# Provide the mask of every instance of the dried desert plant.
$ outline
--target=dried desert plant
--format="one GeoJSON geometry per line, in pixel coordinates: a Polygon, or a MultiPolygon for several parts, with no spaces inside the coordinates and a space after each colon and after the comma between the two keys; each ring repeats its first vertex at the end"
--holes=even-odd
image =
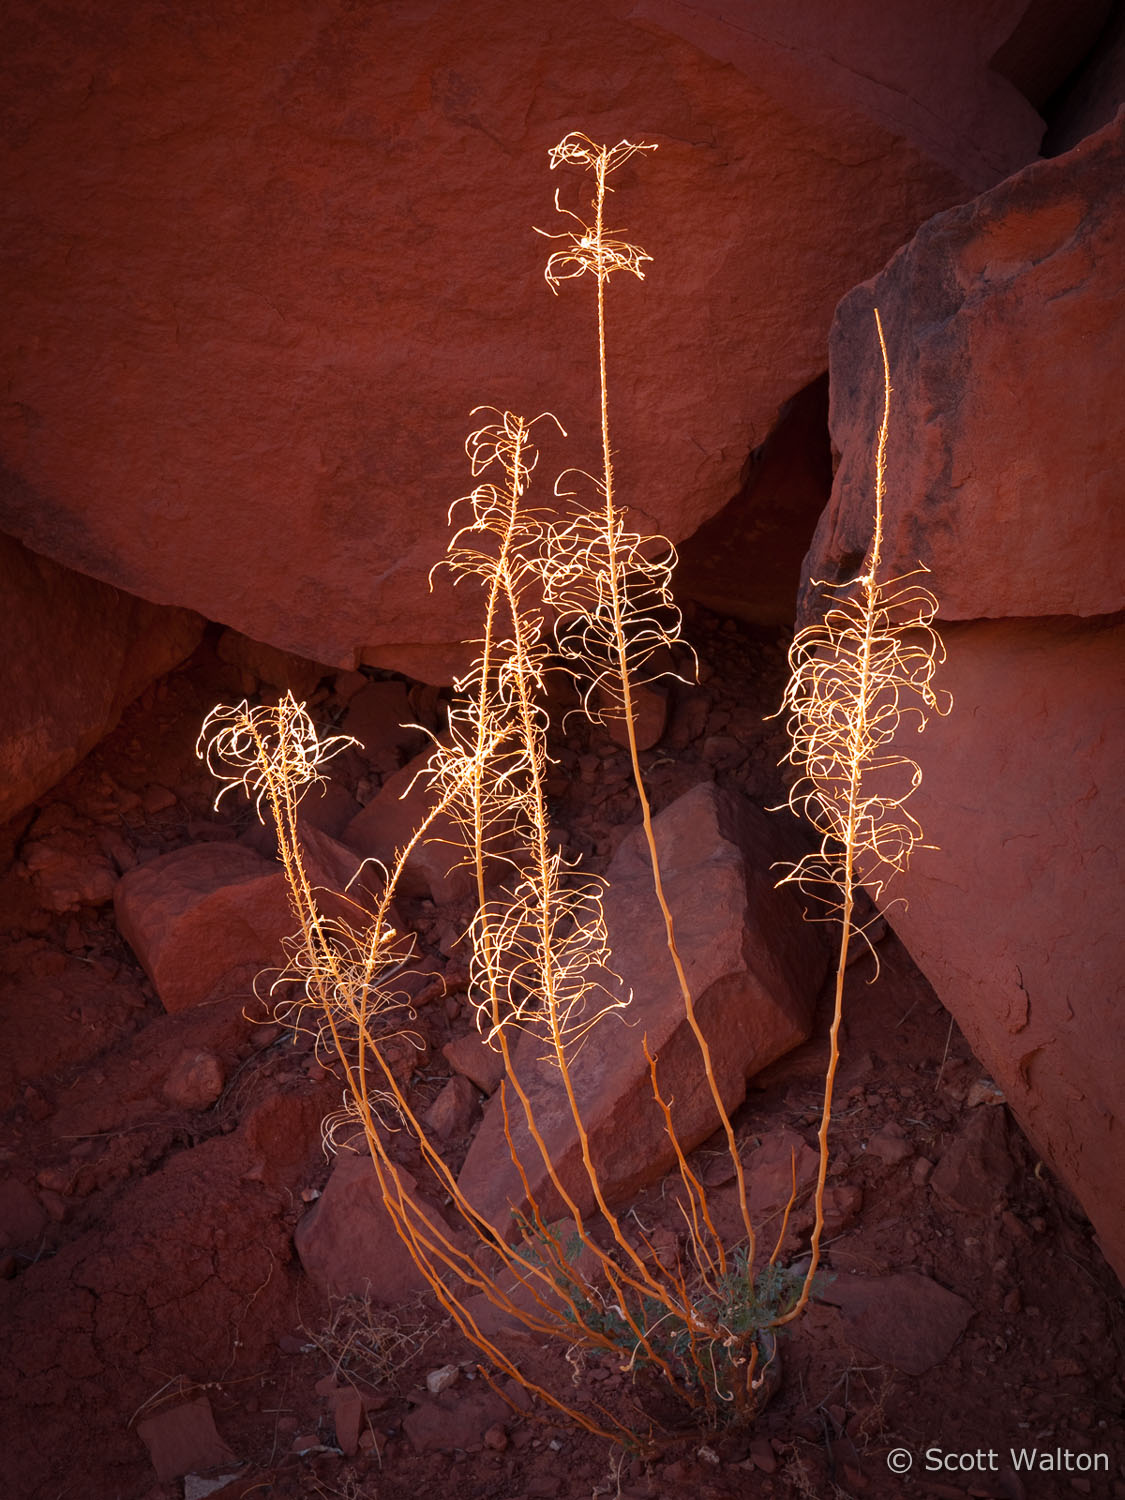
{"type": "MultiPolygon", "coordinates": [[[[333,1119],[329,1134],[338,1141],[349,1124],[362,1135],[375,1168],[383,1202],[394,1225],[446,1312],[498,1370],[520,1381],[554,1408],[601,1436],[618,1436],[523,1377],[515,1362],[483,1333],[464,1303],[474,1292],[482,1292],[500,1309],[541,1334],[556,1332],[560,1325],[557,1284],[542,1268],[530,1267],[466,1201],[437,1149],[428,1139],[386,1054],[387,1013],[396,1014],[402,1002],[395,984],[413,956],[413,939],[396,931],[391,919],[394,893],[405,862],[436,819],[470,795],[467,786],[482,770],[465,745],[438,746],[431,762],[431,780],[438,794],[431,810],[385,872],[382,893],[366,910],[358,897],[351,900],[357,921],[326,919],[321,905],[339,894],[317,890],[309,877],[298,821],[300,796],[320,779],[319,764],[344,746],[339,736],[320,740],[305,709],[286,694],[278,705],[217,707],[205,722],[197,749],[224,785],[219,797],[241,784],[263,818],[272,817],[298,929],[286,946],[290,965],[284,976],[297,983],[303,1007],[311,1010],[318,1039],[342,1065],[346,1087],[344,1106],[333,1119]],[[536,1312],[517,1305],[496,1276],[485,1272],[440,1223],[426,1213],[408,1190],[387,1146],[387,1126],[408,1128],[454,1207],[533,1299],[536,1312]]],[[[482,738],[482,757],[503,753],[495,737],[486,731],[482,738]]]]}
{"type": "Polygon", "coordinates": [[[542,706],[547,653],[542,612],[537,600],[543,519],[523,503],[535,461],[531,424],[510,412],[498,413],[470,436],[466,445],[473,477],[499,469],[450,510],[468,506],[469,517],[454,535],[443,563],[459,582],[475,578],[485,590],[484,633],[477,662],[457,684],[457,702],[449,716],[449,748],[439,745],[431,765],[434,784],[449,791],[448,809],[460,824],[477,887],[478,909],[470,932],[471,988],[483,1036],[495,1043],[517,1029],[536,1033],[552,1056],[572,1053],[596,1023],[627,1002],[612,997],[604,986],[610,958],[598,880],[577,880],[551,841],[545,789],[547,717],[542,706]],[[513,877],[494,894],[489,889],[489,863],[508,865],[513,877]]]}
{"type": "Polygon", "coordinates": [[[354,1294],[331,1298],[328,1319],[314,1327],[301,1326],[308,1339],[329,1362],[336,1382],[377,1390],[399,1389],[402,1375],[444,1326],[435,1321],[419,1295],[414,1303],[394,1309],[378,1306],[369,1297],[354,1294]]]}
{"type": "MultiPolygon", "coordinates": [[[[288,965],[277,982],[295,981],[297,999],[283,1011],[297,1025],[305,1009],[312,1006],[318,1035],[323,1021],[339,1043],[334,1027],[362,1035],[373,1029],[384,1033],[389,1016],[402,1012],[406,998],[387,982],[408,967],[413,944],[396,930],[390,918],[393,881],[386,884],[383,897],[372,906],[362,893],[334,893],[337,915],[326,915],[323,895],[312,882],[298,832],[299,803],[311,788],[323,784],[322,765],[355,742],[346,736],[321,737],[306,710],[286,692],[277,704],[218,706],[205,718],[196,749],[222,786],[214,805],[236,788],[242,788],[261,822],[271,819],[299,930],[285,945],[288,965]]],[[[423,834],[421,829],[402,859],[423,834]]]]}
{"type": "Polygon", "coordinates": [[[607,173],[647,147],[626,142],[607,149],[573,134],[551,152],[552,166],[577,163],[595,174],[594,219],[550,257],[550,284],[591,271],[597,283],[603,471],[593,484],[598,503],[556,520],[527,503],[536,457],[532,421],[493,408],[465,444],[476,487],[450,511],[459,523],[443,565],[483,590],[483,626],[476,663],[458,683],[447,732],[437,739],[423,775],[432,790],[431,811],[390,863],[371,897],[354,881],[343,916],[324,916],[325,896],[310,881],[297,818],[299,797],[319,779],[319,764],[346,743],[336,736],[319,742],[306,711],[287,697],[277,707],[216,709],[205,724],[199,749],[228,789],[241,783],[259,811],[274,821],[299,928],[287,951],[301,1004],[312,1007],[320,1040],[342,1061],[347,1096],[335,1129],[351,1124],[363,1133],[389,1216],[442,1307],[491,1364],[594,1433],[623,1440],[633,1435],[618,1417],[580,1411],[529,1381],[472,1310],[474,1295],[531,1330],[653,1372],[707,1423],[752,1413],[762,1397],[775,1344],[769,1331],[793,1296],[792,1283],[773,1262],[755,1278],[755,1247],[740,1157],[686,979],[662,882],[635,735],[633,693],[680,633],[669,585],[674,552],[669,543],[629,531],[614,498],[606,382],[605,285],[614,269],[641,275],[647,254],[603,229],[607,173]],[[545,794],[547,716],[543,683],[551,648],[545,611],[555,615],[554,647],[570,662],[591,717],[618,717],[626,730],[669,950],[737,1177],[746,1243],[728,1248],[716,1231],[702,1184],[685,1159],[648,1045],[641,1041],[685,1191],[686,1255],[667,1266],[644,1236],[638,1249],[606,1199],[578,1103],[574,1072],[592,1032],[629,1004],[612,970],[599,881],[568,865],[552,841],[545,794]],[[388,1029],[402,1020],[401,975],[414,959],[412,939],[396,930],[393,896],[411,851],[447,816],[456,823],[477,887],[476,913],[470,928],[471,990],[481,1032],[502,1056],[505,1072],[500,1095],[510,1153],[530,1204],[519,1245],[475,1210],[422,1125],[385,1051],[388,1029]],[[514,1041],[529,1032],[557,1073],[579,1141],[585,1178],[597,1210],[598,1235],[556,1170],[517,1066],[514,1041]],[[420,1206],[389,1154],[386,1126],[406,1127],[476,1253],[420,1206]],[[528,1186],[531,1167],[514,1147],[513,1123],[521,1118],[550,1183],[576,1228],[566,1239],[545,1219],[528,1186]]]}
{"type": "Polygon", "coordinates": [[[808,820],[821,838],[818,847],[795,864],[782,878],[821,904],[819,920],[840,922],[840,934],[830,1048],[819,1134],[819,1160],[810,1263],[799,1300],[780,1321],[795,1319],[806,1305],[819,1262],[833,1089],[838,1062],[845,971],[851,938],[865,936],[854,920],[857,887],[862,883],[878,902],[894,876],[903,872],[924,834],[905,804],[921,782],[921,767],[900,749],[900,733],[909,720],[920,734],[931,715],[948,713],[952,701],[935,693],[932,680],[945,652],[933,624],[939,601],[916,581],[924,567],[888,580],[880,577],[886,483],[886,451],[892,392],[888,355],[878,309],[874,311],[883,369],[884,405],[876,446],[873,531],[860,577],[838,584],[815,581],[827,604],[822,618],[797,632],[789,653],[791,673],[780,712],[786,713],[791,746],[787,758],[799,771],[787,805],[808,820]]]}
{"type": "MultiPolygon", "coordinates": [[[[520,1111],[550,1182],[575,1225],[574,1241],[588,1268],[582,1276],[532,1199],[526,1227],[533,1250],[522,1257],[561,1298],[565,1336],[604,1351],[625,1350],[631,1369],[639,1362],[654,1368],[693,1405],[753,1404],[756,1351],[746,1334],[769,1321],[762,1313],[754,1324],[755,1283],[749,1275],[730,1283],[725,1251],[702,1201],[691,1200],[691,1235],[695,1263],[668,1271],[632,1245],[604,1194],[576,1095],[573,1064],[592,1027],[629,1003],[613,982],[599,883],[568,867],[551,844],[544,783],[547,721],[540,704],[545,656],[542,613],[534,585],[557,556],[555,528],[538,525],[535,511],[520,506],[531,472],[529,427],[509,412],[472,435],[468,447],[473,474],[497,468],[503,479],[490,478],[466,498],[470,517],[454,537],[447,562],[459,579],[474,577],[486,590],[485,632],[478,662],[458,687],[464,704],[451,715],[451,739],[477,768],[473,775],[461,775],[456,754],[449,765],[460,791],[449,802],[464,830],[477,881],[479,906],[472,927],[472,993],[483,1033],[497,1046],[505,1062],[501,1107],[520,1111]],[[519,1075],[510,1040],[516,1032],[532,1032],[556,1071],[577,1134],[587,1183],[612,1245],[608,1251],[590,1235],[579,1202],[559,1178],[519,1075]],[[516,878],[489,891],[485,867],[498,821],[507,829],[506,857],[516,878]],[[499,757],[482,753],[485,741],[504,747],[499,757]]],[[[654,1077],[653,1082],[691,1194],[703,1192],[684,1159],[654,1077]]],[[[527,1190],[526,1165],[517,1155],[508,1129],[509,1148],[527,1190]]]]}

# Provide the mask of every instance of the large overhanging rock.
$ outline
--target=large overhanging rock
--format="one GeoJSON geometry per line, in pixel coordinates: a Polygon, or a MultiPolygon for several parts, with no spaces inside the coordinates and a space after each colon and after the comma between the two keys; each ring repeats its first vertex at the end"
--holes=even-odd
{"type": "Polygon", "coordinates": [[[993,1074],[1038,1150],[1080,1198],[1113,1265],[1125,1276],[1125,1206],[1121,1193],[1121,1081],[1125,1066],[1117,1004],[1124,965],[1120,908],[1122,698],[1121,557],[1125,547],[1119,489],[1125,446],[1120,394],[1120,344],[1125,302],[1119,271],[1125,240],[1120,184],[1125,179],[1125,114],[1066,156],[1033,166],[974,203],[938,217],[871,283],[842,304],[832,342],[833,436],[842,456],[831,506],[808,561],[813,577],[845,578],[860,564],[870,530],[872,446],[883,385],[870,309],[877,303],[889,332],[895,392],[888,463],[887,568],[898,571],[924,559],[944,617],[948,659],[938,683],[953,694],[953,711],[918,738],[909,727],[902,748],[921,762],[924,782],[911,805],[935,850],[921,850],[894,893],[906,899],[892,919],[912,954],[993,1074]]]}
{"type": "MultiPolygon", "coordinates": [[[[727,1111],[742,1103],[748,1078],[806,1038],[828,956],[822,929],[807,923],[790,888],[776,889],[773,862],[792,855],[784,826],[736,795],[707,783],[683,795],[654,820],[664,884],[698,1020],[711,1050],[715,1080],[727,1111]]],[[[603,1015],[577,1052],[571,1073],[576,1101],[603,1193],[611,1204],[619,1203],[674,1164],[674,1152],[652,1086],[644,1045],[656,1056],[658,1082],[685,1152],[716,1131],[720,1123],[668,951],[642,834],[638,829],[621,846],[608,869],[604,909],[619,985],[609,984],[611,996],[632,995],[624,1012],[603,1015]]],[[[548,1221],[570,1209],[553,1188],[510,1081],[505,1087],[509,1127],[524,1179],[509,1158],[502,1097],[494,1095],[458,1179],[466,1198],[501,1230],[513,1228],[512,1214],[529,1212],[523,1182],[548,1221]]],[[[583,1165],[575,1120],[557,1067],[539,1035],[527,1033],[515,1048],[515,1077],[531,1098],[535,1126],[564,1188],[583,1213],[592,1211],[594,1199],[583,1165]]]]}
{"type": "Polygon", "coordinates": [[[573,208],[590,196],[580,181],[547,171],[546,150],[575,127],[608,142],[633,134],[661,147],[614,178],[611,216],[654,256],[647,284],[613,282],[608,321],[620,498],[674,539],[689,534],[737,491],[741,464],[770,428],[781,404],[820,372],[833,305],[935,211],[965,199],[1034,156],[1040,118],[986,63],[1020,19],[1026,0],[901,10],[878,1],[760,7],[753,32],[721,20],[713,6],[571,0],[516,7],[497,0],[262,6],[177,10],[144,0],[122,12],[15,0],[5,22],[7,297],[0,325],[8,402],[0,449],[11,476],[0,497],[0,523],[42,552],[150,600],[189,606],[254,638],[329,664],[368,662],[443,681],[452,667],[450,644],[477,633],[470,593],[427,578],[445,545],[447,505],[468,486],[461,444],[478,403],[557,412],[572,435],[543,460],[545,495],[555,464],[594,468],[598,452],[592,289],[587,281],[552,299],[541,279],[555,186],[573,208]]]}

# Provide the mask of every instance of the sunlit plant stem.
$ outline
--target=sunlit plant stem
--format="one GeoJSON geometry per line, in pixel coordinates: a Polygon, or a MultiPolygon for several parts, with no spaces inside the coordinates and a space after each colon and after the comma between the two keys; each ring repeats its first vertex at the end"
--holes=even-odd
{"type": "Polygon", "coordinates": [[[857,888],[861,883],[877,902],[891,879],[905,869],[923,831],[904,805],[921,782],[920,766],[896,748],[903,721],[912,714],[921,733],[931,714],[947,714],[951,701],[936,696],[931,680],[945,653],[933,623],[939,605],[932,593],[912,581],[922,569],[884,581],[881,576],[887,451],[892,391],[889,362],[880,315],[874,311],[882,362],[884,407],[876,445],[873,529],[861,576],[842,585],[817,581],[827,603],[823,619],[798,631],[789,653],[791,673],[782,704],[792,743],[786,759],[800,771],[787,805],[805,816],[821,837],[818,848],[798,862],[779,883],[793,883],[828,909],[820,920],[839,920],[840,926],[830,1050],[818,1136],[819,1156],[810,1262],[798,1301],[778,1322],[793,1321],[806,1307],[820,1259],[834,1082],[838,1066],[846,965],[852,937],[865,934],[854,922],[857,888]]]}

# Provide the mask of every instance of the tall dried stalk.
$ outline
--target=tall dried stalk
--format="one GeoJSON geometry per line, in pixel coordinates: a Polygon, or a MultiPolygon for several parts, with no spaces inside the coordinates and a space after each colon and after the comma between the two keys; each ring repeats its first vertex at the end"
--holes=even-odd
{"type": "Polygon", "coordinates": [[[820,845],[791,868],[780,883],[792,883],[825,907],[819,920],[840,921],[840,932],[830,1050],[818,1136],[819,1159],[810,1263],[798,1301],[778,1322],[796,1319],[806,1306],[820,1259],[833,1087],[838,1064],[845,970],[851,938],[865,933],[853,923],[857,885],[863,884],[878,902],[892,878],[904,870],[923,830],[904,805],[921,782],[920,766],[898,748],[899,733],[910,716],[921,733],[931,714],[947,714],[952,701],[936,695],[931,683],[945,652],[933,624],[939,601],[914,580],[924,568],[887,580],[880,578],[886,480],[886,450],[892,392],[889,363],[879,310],[874,310],[883,368],[884,404],[876,448],[873,533],[860,578],[840,585],[817,581],[828,603],[823,619],[798,631],[789,653],[791,673],[780,712],[786,713],[791,745],[787,758],[799,771],[787,805],[807,818],[820,837],[820,845]]]}
{"type": "MultiPolygon", "coordinates": [[[[653,658],[681,643],[679,614],[670,592],[676,552],[668,540],[627,530],[627,511],[616,503],[607,368],[606,288],[613,273],[623,270],[643,280],[649,254],[605,228],[604,214],[609,175],[626,161],[655,146],[623,140],[612,147],[599,146],[579,132],[566,136],[551,152],[551,166],[576,165],[594,176],[591,220],[557,206],[578,228],[547,237],[566,242],[548,260],[544,276],[556,294],[560,282],[590,274],[595,282],[602,466],[600,478],[586,475],[601,503],[592,507],[579,506],[569,523],[551,528],[545,571],[546,595],[558,612],[557,638],[563,655],[574,663],[579,680],[586,682],[582,701],[591,719],[616,719],[624,726],[656,895],[688,1025],[692,1031],[734,1169],[750,1266],[755,1258],[755,1234],[748,1207],[744,1172],[732,1124],[717,1084],[709,1043],[700,1025],[676,937],[674,917],[665,895],[650,806],[638,751],[634,702],[635,687],[651,678],[653,658]]],[[[669,1115],[667,1122],[691,1208],[709,1224],[705,1196],[699,1183],[686,1171],[669,1115]]],[[[727,1274],[727,1257],[722,1238],[711,1234],[720,1276],[727,1274]]]]}

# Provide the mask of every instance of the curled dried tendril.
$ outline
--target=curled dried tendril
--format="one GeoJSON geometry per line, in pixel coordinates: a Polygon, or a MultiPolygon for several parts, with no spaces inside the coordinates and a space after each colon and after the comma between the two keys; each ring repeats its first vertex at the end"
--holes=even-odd
{"type": "Polygon", "coordinates": [[[491,1043],[501,1029],[530,1033],[543,1043],[542,1059],[556,1065],[571,1064],[592,1030],[612,1012],[624,1012],[632,997],[621,993],[610,965],[611,955],[602,904],[603,884],[593,880],[566,885],[566,866],[556,850],[543,869],[536,869],[500,899],[481,908],[474,921],[469,997],[477,1012],[478,1030],[491,1043]]]}
{"type": "Polygon", "coordinates": [[[311,881],[297,825],[298,803],[309,786],[324,781],[320,768],[325,761],[356,742],[347,736],[321,736],[303,705],[286,692],[276,705],[217,706],[206,718],[196,750],[222,785],[216,801],[241,786],[262,821],[271,814],[298,929],[282,945],[287,962],[270,987],[275,1017],[312,1033],[320,1044],[357,1043],[377,1030],[383,1036],[397,1016],[410,1010],[409,997],[401,982],[414,956],[413,938],[398,932],[390,919],[389,894],[378,898],[365,888],[371,861],[360,864],[345,891],[326,891],[311,881]],[[310,1010],[315,1018],[312,1027],[303,1019],[310,1010]]]}
{"type": "Polygon", "coordinates": [[[214,801],[215,808],[230,791],[242,787],[261,821],[265,823],[266,805],[272,795],[298,801],[310,785],[326,781],[318,769],[324,762],[358,742],[347,736],[320,737],[304,704],[296,701],[288,691],[277,704],[251,707],[245,699],[233,707],[218,705],[207,715],[196,744],[196,752],[222,786],[214,801]]]}
{"type": "Polygon", "coordinates": [[[575,882],[570,868],[551,845],[545,791],[548,716],[543,705],[548,648],[542,607],[544,558],[550,532],[545,517],[523,501],[537,460],[530,422],[506,410],[470,434],[466,447],[474,478],[498,470],[455,505],[468,508],[468,519],[454,534],[444,563],[459,581],[473,577],[485,590],[484,633],[476,662],[457,684],[458,701],[450,712],[448,730],[433,753],[425,773],[459,827],[464,844],[463,862],[477,870],[480,903],[468,935],[472,953],[470,995],[482,1033],[493,1043],[506,1031],[533,1031],[547,1042],[546,1055],[562,1063],[600,1018],[621,1004],[600,990],[609,951],[597,882],[575,882]],[[508,864],[513,874],[492,899],[484,899],[486,877],[493,879],[496,864],[508,864]]]}
{"type": "Polygon", "coordinates": [[[920,765],[900,748],[900,731],[908,721],[921,734],[930,716],[948,713],[951,700],[933,689],[934,672],[944,659],[944,648],[934,625],[939,601],[915,580],[928,571],[924,568],[884,581],[879,578],[884,525],[886,450],[891,394],[889,365],[878,311],[876,323],[883,358],[884,410],[876,448],[874,524],[863,575],[848,584],[814,583],[825,593],[824,617],[797,632],[789,652],[791,673],[780,712],[786,713],[791,748],[785,758],[800,771],[787,804],[808,820],[822,841],[783,877],[826,907],[825,920],[851,913],[852,889],[859,878],[878,902],[889,882],[904,870],[923,837],[921,826],[904,805],[921,783],[920,765]]]}
{"type": "MultiPolygon", "coordinates": [[[[801,771],[789,797],[789,807],[806,817],[822,840],[784,879],[826,904],[828,918],[841,913],[847,845],[853,849],[855,869],[877,902],[892,877],[904,870],[923,837],[921,826],[904,805],[921,782],[920,766],[898,748],[901,726],[912,717],[921,733],[930,715],[948,712],[947,700],[935,693],[931,682],[945,652],[932,624],[938,605],[930,591],[909,582],[911,574],[882,585],[867,576],[859,582],[859,594],[836,598],[822,620],[801,630],[790,649],[791,675],[785,697],[791,746],[787,759],[801,771]]],[[[848,586],[821,584],[824,589],[840,590],[848,586]]]]}
{"type": "Polygon", "coordinates": [[[557,206],[577,222],[581,231],[547,237],[565,239],[567,247],[552,254],[545,268],[546,279],[555,292],[560,281],[591,272],[597,281],[603,472],[599,479],[581,470],[568,470],[556,484],[556,496],[574,501],[572,517],[548,526],[541,562],[544,596],[556,614],[555,637],[561,659],[572,667],[585,712],[596,721],[629,717],[629,691],[661,677],[679,675],[670,667],[670,649],[681,643],[681,617],[671,595],[671,577],[678,558],[670,540],[630,529],[614,499],[606,380],[604,286],[612,272],[625,269],[643,280],[642,265],[651,259],[643,250],[613,236],[604,229],[603,212],[608,174],[638,153],[656,150],[654,145],[623,140],[611,147],[599,145],[578,131],[565,137],[550,153],[551,168],[574,164],[594,174],[593,223],[557,206]],[[570,476],[590,482],[596,502],[586,507],[564,486],[570,476]]]}
{"type": "Polygon", "coordinates": [[[558,190],[555,195],[555,210],[576,222],[578,230],[568,230],[555,234],[536,229],[548,239],[564,241],[565,247],[551,254],[545,269],[545,278],[554,293],[562,280],[573,279],[589,272],[603,285],[615,271],[626,271],[640,279],[644,279],[643,265],[653,259],[639,247],[617,236],[617,231],[606,231],[603,222],[603,207],[607,175],[637,153],[656,150],[656,145],[622,140],[612,147],[599,146],[580,132],[572,132],[549,152],[551,169],[564,165],[577,165],[595,174],[594,220],[592,224],[560,205],[558,190]]]}
{"type": "MultiPolygon", "coordinates": [[[[431,577],[441,569],[449,569],[456,585],[468,578],[477,578],[488,591],[485,631],[502,623],[505,604],[505,578],[509,575],[512,588],[522,590],[537,569],[534,562],[543,532],[543,513],[520,504],[539,458],[532,434],[537,422],[550,421],[565,437],[565,431],[552,413],[542,413],[530,422],[509,411],[480,406],[473,412],[492,411],[498,420],[484,424],[469,435],[465,446],[474,479],[491,469],[500,469],[505,482],[485,481],[451,504],[448,515],[450,525],[463,506],[468,509],[468,518],[452,535],[445,555],[431,569],[431,577]]],[[[455,684],[458,694],[468,694],[479,679],[481,664],[479,658],[469,673],[455,684]]],[[[498,660],[501,642],[496,640],[489,654],[498,660]]],[[[531,631],[539,622],[532,612],[528,619],[531,631]]]]}
{"type": "MultiPolygon", "coordinates": [[[[553,523],[548,531],[541,566],[545,598],[555,611],[554,637],[563,663],[572,667],[588,717],[599,722],[621,718],[624,712],[623,675],[634,689],[665,677],[684,678],[670,666],[672,649],[685,646],[681,632],[681,614],[670,589],[677,557],[674,546],[665,538],[627,530],[624,511],[603,507],[578,511],[569,522],[553,523]]],[[[604,486],[594,483],[604,498],[604,486]]]]}

